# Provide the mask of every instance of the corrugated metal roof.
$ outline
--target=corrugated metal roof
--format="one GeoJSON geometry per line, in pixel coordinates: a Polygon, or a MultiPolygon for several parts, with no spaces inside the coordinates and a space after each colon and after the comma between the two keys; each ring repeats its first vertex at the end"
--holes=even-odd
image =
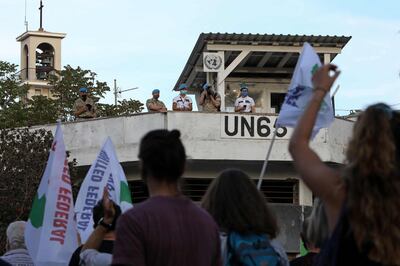
{"type": "MultiPolygon", "coordinates": [[[[177,88],[182,83],[186,82],[189,76],[199,59],[205,49],[207,44],[224,44],[247,45],[263,45],[286,46],[302,46],[304,42],[308,42],[312,45],[322,47],[343,48],[351,38],[347,36],[311,35],[300,35],[266,34],[222,33],[201,33],[183,70],[174,87],[177,88]]],[[[297,61],[298,54],[288,60],[288,65],[291,66],[297,61]]],[[[225,58],[227,65],[231,62],[237,53],[233,52],[229,58],[225,58]]],[[[255,59],[249,59],[250,65],[255,65],[255,59]]],[[[202,80],[205,77],[204,73],[199,72],[202,80]]],[[[257,56],[261,59],[260,54],[254,53],[253,57],[257,56]]],[[[332,59],[337,55],[333,54],[332,59]]],[[[271,61],[272,65],[275,61],[271,61]]]]}

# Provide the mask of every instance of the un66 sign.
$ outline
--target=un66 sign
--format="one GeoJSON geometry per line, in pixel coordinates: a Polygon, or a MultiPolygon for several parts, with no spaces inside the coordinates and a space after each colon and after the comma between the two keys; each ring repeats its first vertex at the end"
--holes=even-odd
{"type": "MultiPolygon", "coordinates": [[[[221,138],[239,138],[262,139],[271,139],[275,128],[274,127],[277,116],[250,115],[244,114],[228,114],[224,115],[221,115],[221,138]]],[[[278,129],[277,134],[277,139],[288,139],[291,132],[291,129],[284,127],[278,129]]]]}

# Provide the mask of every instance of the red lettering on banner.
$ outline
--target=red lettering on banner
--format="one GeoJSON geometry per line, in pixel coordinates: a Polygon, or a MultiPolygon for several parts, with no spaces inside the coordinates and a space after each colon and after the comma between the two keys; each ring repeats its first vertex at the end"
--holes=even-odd
{"type": "MultiPolygon", "coordinates": [[[[53,223],[53,229],[50,236],[50,241],[58,242],[62,245],[64,244],[66,231],[68,226],[68,219],[69,215],[70,205],[72,201],[72,194],[70,190],[61,186],[58,191],[56,206],[56,210],[54,214],[53,223]]],[[[64,179],[65,173],[62,178],[64,179]]],[[[68,178],[69,181],[69,175],[68,178]]]]}
{"type": "Polygon", "coordinates": [[[51,236],[50,241],[56,241],[59,242],[62,246],[64,243],[64,239],[62,238],[56,238],[52,237],[51,236]]]}
{"type": "Polygon", "coordinates": [[[55,219],[53,222],[53,226],[56,227],[61,227],[65,229],[67,229],[67,225],[68,221],[64,219],[55,219]]]}
{"type": "Polygon", "coordinates": [[[61,218],[68,219],[68,213],[57,211],[55,213],[55,217],[57,218],[61,218]]]}
{"type": "Polygon", "coordinates": [[[68,184],[71,184],[70,176],[69,173],[68,160],[66,159],[65,158],[64,165],[62,179],[62,181],[68,184]]]}

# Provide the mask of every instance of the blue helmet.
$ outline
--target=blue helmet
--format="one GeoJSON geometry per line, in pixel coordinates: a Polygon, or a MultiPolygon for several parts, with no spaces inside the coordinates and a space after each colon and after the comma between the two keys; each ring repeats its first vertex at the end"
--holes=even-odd
{"type": "Polygon", "coordinates": [[[212,86],[206,82],[202,87],[204,91],[205,90],[206,90],[212,86]]]}
{"type": "Polygon", "coordinates": [[[183,90],[188,88],[188,86],[184,83],[183,83],[179,85],[178,90],[178,91],[183,90]]]}

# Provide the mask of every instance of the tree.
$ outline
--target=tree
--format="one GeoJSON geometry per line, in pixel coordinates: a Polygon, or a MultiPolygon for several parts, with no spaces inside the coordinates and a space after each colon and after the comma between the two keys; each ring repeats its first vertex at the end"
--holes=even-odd
{"type": "Polygon", "coordinates": [[[125,99],[121,101],[118,101],[118,106],[106,104],[98,104],[98,112],[99,116],[104,117],[109,117],[122,116],[131,115],[136,113],[140,113],[144,108],[142,103],[140,101],[132,99],[126,100],[125,99]]]}
{"type": "MultiPolygon", "coordinates": [[[[0,228],[0,251],[3,255],[6,241],[5,231],[8,224],[16,220],[27,220],[32,205],[32,201],[36,193],[45,168],[53,138],[51,131],[47,131],[43,129],[35,130],[30,130],[27,128],[21,128],[17,129],[6,129],[0,130],[0,228]]],[[[74,185],[79,183],[76,168],[76,160],[74,159],[69,161],[71,180],[74,185]]],[[[75,185],[72,190],[76,193],[77,189],[75,185]]]]}
{"type": "MultiPolygon", "coordinates": [[[[56,71],[56,74],[50,77],[50,83],[53,87],[52,91],[55,98],[56,104],[63,121],[67,121],[73,117],[73,105],[78,96],[79,88],[84,87],[89,89],[91,97],[97,102],[102,98],[104,98],[106,92],[110,90],[106,82],[103,82],[96,80],[97,73],[88,70],[84,70],[79,67],[75,68],[75,69],[68,64],[62,71],[56,71]]],[[[141,112],[144,108],[142,103],[137,100],[130,99],[120,101],[118,106],[101,103],[97,103],[98,111],[98,116],[103,117],[111,117],[115,116],[128,115],[141,112]]]]}
{"type": "Polygon", "coordinates": [[[28,125],[36,125],[54,123],[58,118],[57,113],[58,109],[55,101],[45,96],[40,95],[38,96],[33,96],[32,99],[27,100],[26,110],[28,118],[27,117],[28,125]]]}
{"type": "Polygon", "coordinates": [[[79,97],[79,89],[82,87],[89,88],[91,96],[96,102],[101,98],[104,98],[105,93],[110,90],[106,82],[97,81],[96,78],[97,74],[90,70],[84,70],[79,67],[74,68],[67,64],[62,71],[55,71],[55,74],[49,76],[49,84],[53,86],[51,90],[53,94],[55,103],[57,107],[59,116],[62,121],[67,121],[74,117],[73,110],[74,101],[79,97]]]}
{"type": "Polygon", "coordinates": [[[27,114],[24,109],[24,105],[23,100],[27,93],[29,87],[20,85],[21,82],[18,75],[16,73],[17,65],[2,61],[0,61],[0,129],[9,127],[22,126],[27,118],[27,114]]]}
{"type": "Polygon", "coordinates": [[[28,88],[27,86],[20,86],[20,82],[19,76],[15,73],[17,73],[17,65],[2,61],[0,61],[0,110],[6,109],[10,107],[14,104],[17,103],[27,94],[28,88]]]}
{"type": "MultiPolygon", "coordinates": [[[[55,72],[49,79],[49,84],[53,86],[51,90],[53,97],[49,98],[42,96],[35,96],[30,99],[25,98],[29,89],[28,85],[21,85],[21,81],[17,72],[17,66],[8,62],[0,61],[0,129],[5,128],[10,128],[53,123],[58,119],[65,121],[70,121],[74,119],[73,110],[74,103],[78,96],[80,87],[85,87],[89,89],[92,98],[97,102],[104,97],[106,92],[110,90],[106,82],[97,80],[97,74],[90,70],[85,70],[79,67],[74,68],[69,65],[65,66],[63,70],[55,72]]],[[[104,117],[113,116],[128,115],[141,112],[143,109],[143,104],[137,100],[131,99],[120,101],[118,106],[102,103],[98,103],[98,116],[104,117]]]]}

